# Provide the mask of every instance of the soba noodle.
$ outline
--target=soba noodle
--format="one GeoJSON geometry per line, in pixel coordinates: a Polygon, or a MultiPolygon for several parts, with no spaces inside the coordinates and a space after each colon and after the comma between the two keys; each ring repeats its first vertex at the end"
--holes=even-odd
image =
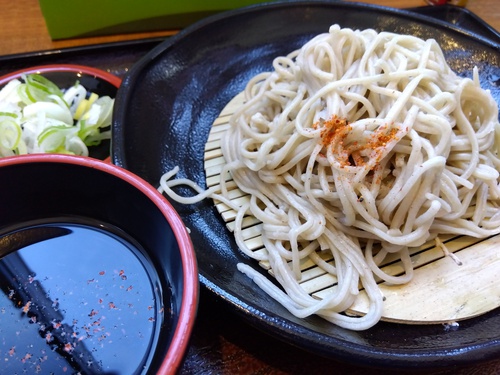
{"type": "Polygon", "coordinates": [[[333,25],[329,31],[314,38],[298,50],[274,60],[273,71],[256,75],[245,88],[245,103],[233,115],[221,145],[226,164],[220,176],[229,172],[239,189],[250,195],[250,201],[240,206],[229,200],[223,177],[220,191],[196,189],[199,195],[189,198],[180,197],[172,189],[173,185],[191,183],[185,180],[170,180],[177,170],[169,172],[162,177],[160,190],[181,202],[190,203],[208,197],[222,201],[237,212],[234,234],[239,247],[248,256],[269,262],[273,275],[283,288],[279,288],[249,265],[241,264],[237,267],[296,316],[305,317],[315,314],[347,329],[362,330],[371,327],[381,318],[384,301],[374,277],[392,284],[408,283],[414,274],[408,248],[419,246],[441,234],[451,234],[486,237],[500,232],[500,209],[499,167],[500,129],[497,104],[488,91],[480,87],[477,69],[473,71],[472,79],[459,77],[450,69],[436,41],[372,30],[353,30],[333,25]],[[300,261],[308,259],[338,279],[338,287],[321,300],[310,296],[300,285],[300,261]],[[263,223],[262,236],[266,251],[257,255],[247,248],[241,233],[241,222],[246,215],[254,216],[263,223]],[[364,289],[370,301],[369,311],[364,316],[354,316],[344,313],[358,297],[360,288],[364,289]],[[389,255],[401,259],[405,272],[399,276],[385,274],[378,266],[389,255]],[[322,252],[330,252],[334,260],[333,264],[327,263],[318,255],[322,252]]]}

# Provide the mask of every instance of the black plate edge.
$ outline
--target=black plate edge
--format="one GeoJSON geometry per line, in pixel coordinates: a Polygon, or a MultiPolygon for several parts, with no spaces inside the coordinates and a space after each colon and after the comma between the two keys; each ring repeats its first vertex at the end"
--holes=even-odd
{"type": "Polygon", "coordinates": [[[442,6],[425,6],[409,8],[405,8],[407,10],[418,13],[422,15],[431,17],[442,20],[460,27],[467,30],[474,31],[475,33],[492,40],[493,42],[500,43],[500,32],[495,29],[467,8],[454,5],[447,4],[442,6]]]}
{"type": "MultiPolygon", "coordinates": [[[[330,350],[321,350],[316,343],[322,337],[305,328],[296,332],[303,336],[300,348],[322,357],[373,370],[378,369],[384,371],[418,370],[418,375],[427,371],[440,371],[451,367],[458,368],[497,359],[500,346],[500,340],[493,342],[487,347],[481,347],[479,355],[475,355],[476,348],[472,346],[466,349],[452,350],[433,350],[432,354],[427,351],[418,352],[413,350],[399,350],[391,352],[384,350],[376,350],[372,347],[368,350],[364,347],[357,344],[330,337],[329,339],[338,343],[334,357],[330,350]],[[356,361],[353,357],[354,351],[360,358],[356,361]]],[[[256,310],[245,302],[234,297],[210,281],[200,274],[200,285],[210,293],[215,294],[232,311],[254,328],[264,333],[294,346],[294,336],[286,334],[288,331],[282,329],[284,320],[262,309],[256,310]],[[271,315],[273,319],[273,325],[266,319],[266,330],[263,330],[261,320],[271,315]]]]}
{"type": "MultiPolygon", "coordinates": [[[[151,51],[151,53],[144,57],[144,61],[148,60],[150,55],[153,59],[160,50],[164,49],[166,45],[172,44],[185,35],[203,27],[208,24],[249,11],[258,10],[261,8],[273,9],[271,8],[286,6],[291,3],[312,5],[330,3],[358,9],[376,10],[401,16],[410,17],[431,25],[438,24],[443,27],[481,41],[486,44],[494,48],[500,49],[500,33],[498,32],[473,13],[461,7],[450,5],[438,6],[427,6],[408,8],[395,8],[368,3],[356,2],[348,2],[341,0],[277,0],[268,2],[258,3],[240,8],[236,8],[213,15],[196,22],[181,30],[177,33],[151,51]],[[441,18],[450,15],[451,10],[464,13],[476,30],[470,30],[441,18]],[[435,8],[441,8],[437,12],[435,8]]],[[[457,20],[454,16],[450,21],[457,20]]]]}

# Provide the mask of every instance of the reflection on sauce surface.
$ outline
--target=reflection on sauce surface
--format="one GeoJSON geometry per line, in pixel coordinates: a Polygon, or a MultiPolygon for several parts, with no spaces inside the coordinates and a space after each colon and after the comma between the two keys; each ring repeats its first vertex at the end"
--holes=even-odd
{"type": "Polygon", "coordinates": [[[38,224],[22,230],[9,233],[0,238],[0,279],[2,291],[0,295],[0,374],[32,373],[49,374],[128,374],[139,373],[146,368],[151,360],[149,355],[156,344],[159,329],[164,318],[161,287],[156,273],[136,244],[117,230],[110,231],[87,223],[67,223],[59,222],[38,224]]]}

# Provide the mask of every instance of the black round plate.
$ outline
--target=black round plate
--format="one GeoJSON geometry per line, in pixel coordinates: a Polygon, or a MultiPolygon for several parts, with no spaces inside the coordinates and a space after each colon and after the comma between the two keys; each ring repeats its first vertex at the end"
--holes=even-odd
{"type": "MultiPolygon", "coordinates": [[[[470,76],[474,65],[478,66],[484,86],[490,89],[498,103],[500,95],[500,45],[445,23],[407,11],[390,9],[364,4],[324,1],[294,1],[257,5],[220,14],[200,21],[159,45],[136,64],[122,83],[116,99],[113,128],[112,162],[131,170],[157,187],[160,175],[176,166],[180,166],[180,176],[189,178],[206,187],[203,158],[205,142],[212,124],[229,100],[242,90],[249,78],[260,72],[270,70],[273,58],[298,48],[315,35],[327,31],[330,25],[337,23],[343,27],[384,30],[436,39],[442,47],[452,68],[459,74],[470,76]]],[[[461,322],[457,329],[449,329],[442,325],[403,325],[381,322],[367,331],[353,332],[332,325],[316,317],[298,319],[265,294],[248,278],[237,271],[237,262],[252,262],[239,253],[232,236],[209,199],[197,205],[180,205],[172,202],[190,229],[197,254],[201,283],[215,295],[223,299],[257,328],[300,347],[328,357],[369,366],[401,368],[436,367],[465,364],[494,358],[500,355],[500,311],[496,310],[477,318],[461,322]]]]}

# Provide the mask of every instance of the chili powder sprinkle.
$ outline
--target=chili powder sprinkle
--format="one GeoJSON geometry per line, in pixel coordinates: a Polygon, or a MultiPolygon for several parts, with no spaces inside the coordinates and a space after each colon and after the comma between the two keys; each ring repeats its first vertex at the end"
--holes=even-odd
{"type": "Polygon", "coordinates": [[[347,119],[333,115],[329,120],[321,120],[313,125],[313,128],[323,127],[320,134],[322,145],[334,153],[337,160],[342,168],[350,166],[362,167],[366,166],[368,159],[375,159],[376,164],[380,162],[384,151],[388,143],[398,138],[398,127],[384,125],[379,127],[363,139],[359,139],[354,141],[348,141],[348,137],[353,129],[347,119]]]}

